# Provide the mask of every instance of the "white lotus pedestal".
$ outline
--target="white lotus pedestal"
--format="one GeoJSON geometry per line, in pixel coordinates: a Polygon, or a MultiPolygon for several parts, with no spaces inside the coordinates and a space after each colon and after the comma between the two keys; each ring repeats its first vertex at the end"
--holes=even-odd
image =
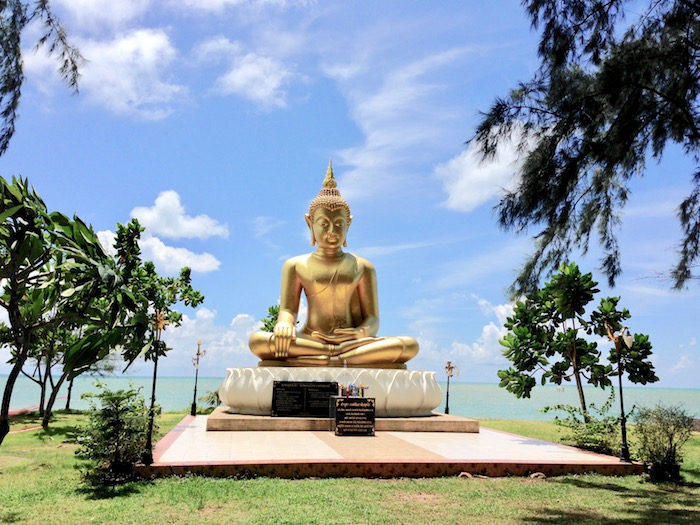
{"type": "Polygon", "coordinates": [[[226,407],[220,407],[208,417],[207,430],[328,430],[328,419],[318,418],[266,417],[271,415],[273,386],[275,381],[301,381],[335,382],[346,385],[353,384],[365,386],[365,397],[374,397],[376,410],[376,430],[456,432],[478,432],[478,421],[459,417],[432,413],[442,401],[442,393],[436,379],[436,372],[393,369],[355,368],[279,367],[268,367],[227,368],[227,376],[219,389],[219,398],[226,407]]]}

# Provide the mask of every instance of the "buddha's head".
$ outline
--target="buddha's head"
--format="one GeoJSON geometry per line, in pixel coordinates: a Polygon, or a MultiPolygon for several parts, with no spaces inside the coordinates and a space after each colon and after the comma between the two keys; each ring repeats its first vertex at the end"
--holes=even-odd
{"type": "Polygon", "coordinates": [[[343,199],[337,187],[332,168],[332,163],[330,162],[323,182],[323,186],[319,193],[310,204],[308,213],[305,218],[310,230],[312,246],[318,243],[321,248],[334,248],[346,245],[346,234],[352,220],[348,203],[343,199]]]}

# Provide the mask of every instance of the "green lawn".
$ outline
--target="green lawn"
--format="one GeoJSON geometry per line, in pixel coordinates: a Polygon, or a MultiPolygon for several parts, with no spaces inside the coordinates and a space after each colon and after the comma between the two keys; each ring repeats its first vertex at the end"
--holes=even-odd
{"type": "MultiPolygon", "coordinates": [[[[84,416],[59,414],[48,432],[36,430],[9,435],[0,447],[0,523],[47,524],[105,523],[136,524],[190,523],[195,524],[278,524],[291,523],[346,524],[381,523],[392,524],[454,523],[539,524],[583,523],[590,524],[667,524],[700,523],[700,435],[696,434],[685,448],[684,485],[654,484],[636,476],[621,478],[591,475],[541,479],[517,478],[456,478],[375,480],[359,479],[319,479],[285,480],[263,478],[239,480],[192,477],[162,479],[150,482],[135,482],[111,489],[94,490],[82,485],[70,437],[84,416]]],[[[485,420],[483,426],[550,440],[558,439],[558,428],[548,422],[485,420]]],[[[183,417],[184,413],[165,413],[160,420],[161,433],[166,432],[183,417]]],[[[26,416],[13,423],[13,430],[38,424],[36,417],[26,416]]]]}

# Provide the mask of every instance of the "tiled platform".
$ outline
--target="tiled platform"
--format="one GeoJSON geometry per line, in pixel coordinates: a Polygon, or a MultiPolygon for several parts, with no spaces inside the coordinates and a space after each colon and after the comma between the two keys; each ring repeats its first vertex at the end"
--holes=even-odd
{"type": "Polygon", "coordinates": [[[622,462],[618,458],[586,452],[574,448],[483,428],[477,433],[377,431],[375,437],[339,437],[328,431],[206,431],[207,416],[188,416],[155,446],[153,465],[138,469],[143,477],[175,475],[190,473],[212,476],[263,476],[293,478],[306,477],[431,477],[458,475],[463,472],[487,476],[526,475],[537,471],[549,476],[573,473],[594,472],[613,475],[637,474],[642,472],[642,465],[622,462]]]}
{"type": "MultiPolygon", "coordinates": [[[[327,431],[332,430],[331,420],[326,418],[275,417],[234,414],[228,413],[228,407],[222,406],[216,408],[213,413],[208,416],[206,429],[209,431],[327,431]]],[[[375,431],[447,432],[459,432],[464,433],[479,432],[479,424],[477,420],[456,416],[441,414],[436,414],[426,417],[410,417],[376,418],[375,423],[375,431]]]]}

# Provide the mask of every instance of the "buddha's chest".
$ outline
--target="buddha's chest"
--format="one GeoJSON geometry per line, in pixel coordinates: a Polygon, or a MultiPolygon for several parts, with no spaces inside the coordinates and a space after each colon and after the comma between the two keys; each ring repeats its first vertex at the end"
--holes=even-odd
{"type": "Polygon", "coordinates": [[[352,294],[362,277],[362,268],[358,263],[356,258],[345,253],[341,259],[332,261],[310,258],[303,267],[298,269],[298,275],[307,294],[312,293],[319,294],[325,292],[336,292],[343,291],[352,294]]]}

